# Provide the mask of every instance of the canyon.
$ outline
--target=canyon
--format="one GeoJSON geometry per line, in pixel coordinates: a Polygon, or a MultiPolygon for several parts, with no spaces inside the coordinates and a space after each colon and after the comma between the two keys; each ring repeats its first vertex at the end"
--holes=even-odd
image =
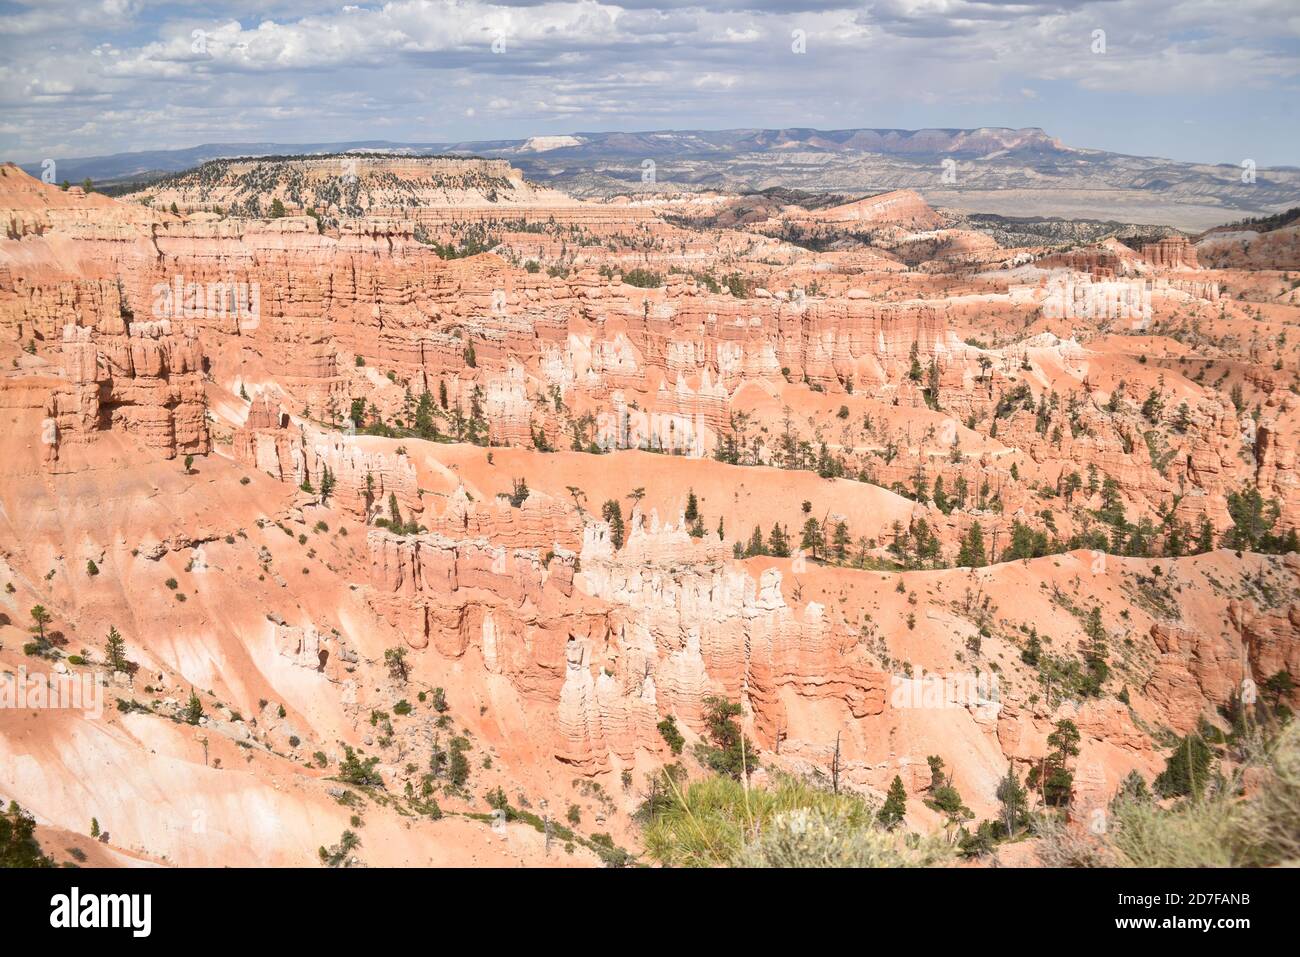
{"type": "MultiPolygon", "coordinates": [[[[827,203],[721,189],[685,194],[649,189],[577,197],[530,181],[506,160],[359,154],[218,159],[115,197],[42,183],[10,163],[0,167],[0,581],[0,680],[26,672],[96,676],[104,711],[0,709],[0,796],[30,809],[48,846],[84,843],[101,865],[317,865],[364,813],[357,858],[371,865],[601,865],[637,858],[646,785],[674,762],[699,776],[716,700],[735,702],[762,781],[783,774],[829,779],[879,803],[900,778],[911,830],[941,833],[945,816],[926,803],[930,756],[941,755],[974,820],[997,816],[999,780],[1040,767],[1062,720],[1078,727],[1070,818],[1105,807],[1131,773],[1154,779],[1180,735],[1225,722],[1280,674],[1300,675],[1300,414],[1300,226],[1105,237],[1094,242],[1009,245],[907,187],[827,203]],[[106,656],[110,628],[124,640],[124,663],[106,656]],[[92,843],[80,837],[94,818],[109,835],[92,843]]],[[[1300,705],[1290,687],[1273,704],[1300,705]]]]}

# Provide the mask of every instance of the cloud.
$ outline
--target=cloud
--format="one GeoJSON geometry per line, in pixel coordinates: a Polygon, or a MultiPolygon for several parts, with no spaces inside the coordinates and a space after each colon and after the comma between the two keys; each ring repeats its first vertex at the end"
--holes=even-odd
{"type": "MultiPolygon", "coordinates": [[[[864,0],[860,3],[740,0],[719,3],[579,0],[404,0],[343,6],[295,0],[184,0],[159,7],[139,0],[15,0],[0,17],[0,153],[24,160],[59,148],[92,154],[251,138],[280,142],[358,139],[379,123],[393,139],[487,139],[605,128],[776,126],[1041,126],[1066,140],[1115,127],[1115,109],[1147,110],[1148,116],[1127,116],[1134,137],[1192,144],[1215,146],[1214,121],[1241,123],[1244,108],[1278,116],[1297,90],[1300,13],[1292,0],[1240,0],[1229,7],[1211,0],[864,0]],[[1093,30],[1106,30],[1106,53],[1091,52],[1093,30]],[[1197,115],[1196,133],[1182,118],[1197,115]]],[[[1296,133],[1260,120],[1259,136],[1295,152],[1296,133]]]]}

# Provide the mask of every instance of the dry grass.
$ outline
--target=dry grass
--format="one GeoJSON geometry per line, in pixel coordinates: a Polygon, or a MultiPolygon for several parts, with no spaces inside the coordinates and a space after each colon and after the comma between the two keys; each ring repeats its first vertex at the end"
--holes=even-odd
{"type": "Polygon", "coordinates": [[[930,839],[917,841],[875,826],[875,809],[860,796],[823,791],[792,777],[778,777],[765,787],[745,787],[737,780],[712,776],[689,784],[674,793],[671,805],[646,829],[645,846],[649,855],[664,865],[698,867],[881,867],[930,866],[950,859],[953,854],[944,842],[930,839]]]}

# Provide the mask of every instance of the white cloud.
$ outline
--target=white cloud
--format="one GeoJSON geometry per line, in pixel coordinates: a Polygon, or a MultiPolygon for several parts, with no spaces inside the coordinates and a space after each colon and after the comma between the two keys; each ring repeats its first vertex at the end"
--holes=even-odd
{"type": "Polygon", "coordinates": [[[42,156],[56,142],[87,154],[230,139],[234,133],[281,141],[357,138],[380,122],[397,138],[420,138],[431,123],[465,139],[571,131],[554,125],[665,123],[676,126],[794,125],[816,115],[821,125],[1041,125],[1061,134],[1060,126],[1114,109],[1115,99],[1156,97],[1237,117],[1244,107],[1279,114],[1300,80],[1295,51],[1300,19],[1294,0],[1241,0],[1228,7],[1214,0],[863,0],[857,6],[756,0],[659,8],[594,0],[565,0],[517,5],[469,0],[392,0],[379,6],[327,6],[307,0],[281,0],[264,16],[253,0],[154,6],[135,0],[22,0],[0,19],[0,104],[6,114],[0,153],[42,156]],[[1107,53],[1090,53],[1092,30],[1107,30],[1107,53]],[[791,52],[791,32],[805,31],[807,53],[791,52]],[[89,129],[108,107],[121,121],[89,129]],[[504,37],[504,52],[493,53],[492,41],[504,37]]]}

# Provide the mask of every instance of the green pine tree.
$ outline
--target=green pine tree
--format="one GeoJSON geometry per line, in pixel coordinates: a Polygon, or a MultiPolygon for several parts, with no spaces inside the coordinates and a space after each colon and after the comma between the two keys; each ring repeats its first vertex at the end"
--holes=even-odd
{"type": "Polygon", "coordinates": [[[688,499],[684,514],[685,521],[689,524],[694,524],[699,517],[698,500],[692,488],[688,493],[688,499]]]}
{"type": "Polygon", "coordinates": [[[1000,780],[995,795],[1001,805],[1000,822],[1006,835],[1013,836],[1025,825],[1027,816],[1027,791],[1019,784],[1013,765],[1009,765],[1006,775],[1000,780]]]}
{"type": "Polygon", "coordinates": [[[111,626],[106,639],[106,658],[111,670],[115,672],[126,672],[129,667],[125,652],[125,642],[115,626],[111,626]]]}
{"type": "Polygon", "coordinates": [[[888,830],[892,830],[904,819],[906,812],[906,792],[900,776],[895,775],[888,791],[886,800],[878,813],[878,822],[888,830]]]}
{"type": "Polygon", "coordinates": [[[977,521],[971,527],[961,541],[956,563],[960,567],[980,568],[987,564],[982,527],[977,521]]]}
{"type": "Polygon", "coordinates": [[[1166,762],[1166,767],[1156,778],[1153,785],[1156,792],[1163,798],[1186,796],[1197,798],[1203,793],[1210,776],[1213,763],[1213,754],[1205,740],[1197,733],[1193,732],[1182,738],[1166,762]]]}
{"type": "Polygon", "coordinates": [[[608,499],[602,507],[602,518],[610,525],[611,542],[615,550],[621,549],[624,543],[625,527],[620,504],[616,499],[608,499]]]}

